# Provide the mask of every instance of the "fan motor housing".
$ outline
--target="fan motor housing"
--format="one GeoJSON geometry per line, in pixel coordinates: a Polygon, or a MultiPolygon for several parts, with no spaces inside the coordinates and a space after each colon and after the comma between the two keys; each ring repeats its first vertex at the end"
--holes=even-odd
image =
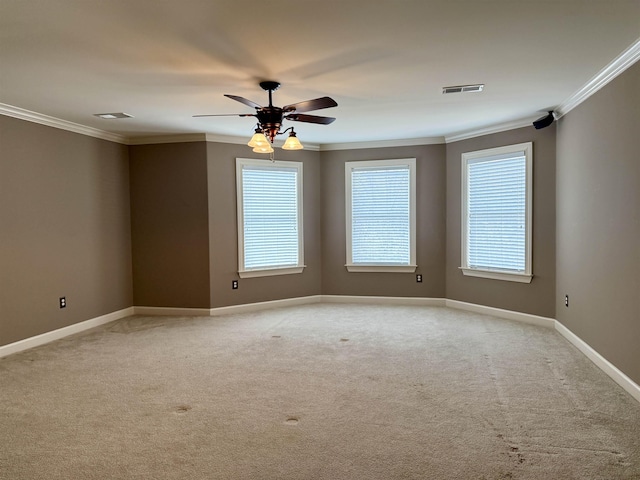
{"type": "Polygon", "coordinates": [[[255,113],[259,121],[261,127],[272,143],[282,124],[283,116],[283,112],[282,108],[270,106],[268,107],[263,107],[255,113]]]}

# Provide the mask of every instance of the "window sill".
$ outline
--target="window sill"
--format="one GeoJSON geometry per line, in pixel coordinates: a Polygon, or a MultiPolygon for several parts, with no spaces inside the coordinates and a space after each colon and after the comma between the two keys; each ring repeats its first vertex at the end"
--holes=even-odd
{"type": "Polygon", "coordinates": [[[462,272],[465,276],[469,276],[499,280],[523,283],[531,283],[533,275],[529,274],[514,273],[510,272],[474,269],[459,267],[462,272]]]}
{"type": "Polygon", "coordinates": [[[401,273],[411,273],[416,271],[417,265],[352,265],[348,264],[344,266],[346,267],[347,271],[352,272],[358,272],[401,273]]]}
{"type": "Polygon", "coordinates": [[[257,270],[251,270],[239,271],[238,274],[240,278],[250,278],[270,276],[284,275],[291,274],[301,274],[306,266],[305,265],[301,266],[280,268],[263,269],[257,270]]]}

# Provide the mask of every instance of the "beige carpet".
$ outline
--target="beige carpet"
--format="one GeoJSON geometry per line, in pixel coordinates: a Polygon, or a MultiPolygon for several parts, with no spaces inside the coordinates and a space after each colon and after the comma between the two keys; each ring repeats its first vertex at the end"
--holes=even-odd
{"type": "Polygon", "coordinates": [[[640,405],[553,330],[442,308],[320,304],[213,318],[133,317],[0,360],[0,479],[357,479],[640,479],[640,405]]]}

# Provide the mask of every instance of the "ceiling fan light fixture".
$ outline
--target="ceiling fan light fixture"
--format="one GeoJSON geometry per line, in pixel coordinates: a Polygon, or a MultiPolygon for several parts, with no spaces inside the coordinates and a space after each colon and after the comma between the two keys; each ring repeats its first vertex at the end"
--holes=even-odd
{"type": "Polygon", "coordinates": [[[266,143],[265,145],[257,146],[253,148],[253,152],[258,153],[263,153],[265,154],[274,152],[274,150],[270,144],[266,143]]]}
{"type": "Polygon", "coordinates": [[[292,130],[289,134],[289,136],[285,142],[282,147],[282,149],[287,150],[299,150],[304,148],[303,146],[297,137],[295,132],[292,130]]]}
{"type": "Polygon", "coordinates": [[[255,109],[255,113],[198,115],[195,117],[225,116],[255,117],[258,121],[253,135],[247,144],[252,148],[254,153],[270,153],[274,152],[272,145],[277,135],[283,135],[290,130],[289,136],[282,147],[285,150],[299,150],[304,148],[298,139],[292,127],[281,130],[284,119],[285,120],[325,125],[331,124],[336,118],[330,117],[305,114],[304,112],[334,107],[338,105],[336,101],[329,97],[323,97],[304,101],[280,107],[274,106],[272,96],[273,92],[280,87],[280,83],[275,81],[260,81],[260,87],[268,92],[269,98],[269,106],[262,106],[246,98],[235,95],[225,94],[224,96],[238,102],[255,109]]]}
{"type": "Polygon", "coordinates": [[[251,147],[264,147],[269,145],[269,143],[261,128],[258,127],[250,140],[247,145],[251,147]]]}

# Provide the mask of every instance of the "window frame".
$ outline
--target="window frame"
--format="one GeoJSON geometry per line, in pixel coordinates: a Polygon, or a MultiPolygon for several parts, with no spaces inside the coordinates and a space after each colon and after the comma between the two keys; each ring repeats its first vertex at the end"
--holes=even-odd
{"type": "Polygon", "coordinates": [[[238,260],[238,274],[240,278],[249,278],[302,273],[306,266],[304,262],[303,201],[303,163],[294,161],[275,161],[259,159],[236,158],[236,192],[237,214],[238,260]],[[298,241],[298,260],[296,265],[290,266],[280,266],[245,269],[244,228],[244,202],[243,179],[243,167],[277,168],[281,167],[297,169],[296,193],[297,197],[297,219],[298,241]]]}
{"type": "Polygon", "coordinates": [[[522,143],[464,153],[462,154],[461,189],[461,264],[460,269],[463,275],[477,277],[524,283],[530,283],[533,277],[532,267],[533,193],[533,142],[522,143]],[[498,268],[473,268],[468,265],[469,234],[468,229],[468,205],[469,196],[468,172],[469,164],[480,159],[512,154],[522,152],[525,159],[526,168],[525,219],[525,269],[522,273],[498,268]]]}
{"type": "Polygon", "coordinates": [[[345,162],[345,206],[346,228],[346,262],[345,266],[348,272],[376,272],[399,273],[412,273],[417,269],[416,236],[416,158],[376,160],[345,162]],[[353,264],[352,237],[352,172],[357,169],[389,167],[397,167],[406,165],[409,169],[409,224],[410,228],[409,237],[409,264],[357,264],[353,264]]]}

